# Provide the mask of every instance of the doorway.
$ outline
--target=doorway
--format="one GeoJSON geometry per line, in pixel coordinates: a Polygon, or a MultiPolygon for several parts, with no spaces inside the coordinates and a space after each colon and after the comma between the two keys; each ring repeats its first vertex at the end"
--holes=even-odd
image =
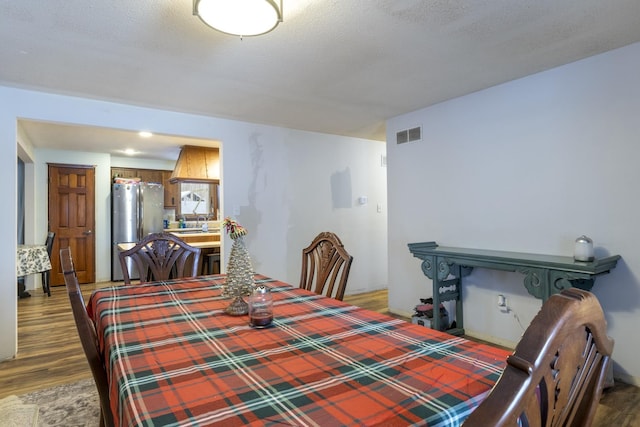
{"type": "Polygon", "coordinates": [[[61,271],[60,262],[57,255],[62,248],[70,247],[79,283],[95,283],[95,166],[48,164],[48,206],[49,231],[56,233],[51,260],[52,267],[50,279],[50,284],[54,286],[64,285],[64,277],[61,271]]]}

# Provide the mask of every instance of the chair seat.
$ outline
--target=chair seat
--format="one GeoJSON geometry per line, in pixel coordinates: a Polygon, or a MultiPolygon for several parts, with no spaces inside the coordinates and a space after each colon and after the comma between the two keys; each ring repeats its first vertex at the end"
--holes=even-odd
{"type": "Polygon", "coordinates": [[[214,252],[215,253],[211,253],[207,256],[208,258],[208,273],[209,275],[216,274],[215,271],[214,267],[217,263],[218,271],[219,274],[220,270],[220,253],[214,252]]]}

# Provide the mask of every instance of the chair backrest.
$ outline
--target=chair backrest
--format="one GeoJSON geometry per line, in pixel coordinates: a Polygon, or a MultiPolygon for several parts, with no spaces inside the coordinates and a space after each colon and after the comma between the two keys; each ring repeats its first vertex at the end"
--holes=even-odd
{"type": "Polygon", "coordinates": [[[507,365],[498,381],[488,396],[469,417],[465,423],[464,427],[487,426],[588,426],[592,423],[602,392],[614,343],[606,334],[606,321],[601,307],[596,297],[588,291],[572,288],[550,297],[545,303],[523,335],[513,354],[507,358],[507,365]]]}
{"type": "Polygon", "coordinates": [[[322,295],[334,298],[339,300],[343,299],[353,257],[347,252],[338,236],[331,232],[321,232],[307,248],[303,249],[302,254],[302,269],[300,283],[300,288],[306,289],[322,295]]]}
{"type": "Polygon", "coordinates": [[[49,257],[51,256],[54,241],[55,237],[55,233],[50,231],[47,233],[47,237],[45,243],[45,244],[49,257]]]}
{"type": "Polygon", "coordinates": [[[109,396],[108,383],[104,360],[100,352],[96,330],[93,322],[88,315],[76,274],[71,255],[70,248],[65,248],[60,250],[60,255],[61,269],[64,276],[65,283],[78,333],[83,349],[91,370],[99,395],[101,410],[101,425],[110,426],[114,425],[110,404],[109,396]]]}
{"type": "Polygon", "coordinates": [[[193,277],[198,276],[201,268],[201,249],[189,245],[173,234],[165,232],[149,234],[132,248],[119,253],[119,257],[125,284],[130,284],[131,280],[127,264],[127,259],[131,259],[140,276],[140,283],[184,277],[193,277]]]}

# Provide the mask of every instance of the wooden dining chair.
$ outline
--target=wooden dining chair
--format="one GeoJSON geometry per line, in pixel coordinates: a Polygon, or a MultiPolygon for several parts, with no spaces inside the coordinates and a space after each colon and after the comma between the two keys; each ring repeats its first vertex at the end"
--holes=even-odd
{"type": "Polygon", "coordinates": [[[149,234],[132,248],[118,253],[125,285],[131,284],[131,280],[128,265],[130,261],[138,270],[140,283],[162,280],[167,280],[171,278],[192,277],[198,276],[201,268],[201,249],[191,246],[172,233],[162,232],[149,234]]]}
{"type": "Polygon", "coordinates": [[[98,391],[100,403],[100,427],[110,427],[114,425],[110,404],[107,375],[104,360],[99,348],[97,334],[94,324],[88,315],[73,263],[70,248],[65,248],[60,250],[60,256],[61,268],[70,302],[79,337],[86,357],[88,362],[98,391]]]}
{"type": "Polygon", "coordinates": [[[343,299],[353,257],[347,252],[338,236],[331,232],[321,232],[312,242],[309,246],[302,251],[302,269],[299,287],[323,295],[339,300],[343,299]]]}
{"type": "Polygon", "coordinates": [[[570,288],[551,296],[544,304],[523,335],[512,355],[507,358],[506,366],[499,379],[487,397],[471,414],[464,424],[465,427],[504,426],[559,426],[590,426],[593,422],[606,379],[614,344],[613,340],[606,335],[607,326],[603,311],[595,295],[587,291],[575,288],[570,288]]]}
{"type": "MultiPolygon", "coordinates": [[[[50,273],[51,269],[46,271],[42,272],[42,280],[43,292],[47,293],[49,297],[51,296],[50,285],[50,273]]],[[[49,258],[51,258],[52,250],[55,237],[55,232],[48,231],[46,240],[45,244],[49,258]]]]}

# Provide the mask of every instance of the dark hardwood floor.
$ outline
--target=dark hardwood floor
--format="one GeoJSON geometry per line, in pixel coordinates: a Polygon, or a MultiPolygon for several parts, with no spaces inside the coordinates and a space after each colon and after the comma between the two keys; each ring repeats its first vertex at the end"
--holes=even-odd
{"type": "MultiPolygon", "coordinates": [[[[51,298],[39,291],[31,291],[32,297],[18,300],[18,331],[19,351],[17,357],[11,360],[0,362],[0,398],[14,394],[18,395],[40,389],[92,377],[78,338],[65,289],[64,287],[53,287],[51,298]]],[[[611,389],[606,390],[598,408],[595,426],[640,426],[640,388],[617,382],[611,389]]],[[[345,301],[357,306],[388,314],[387,294],[386,290],[345,297],[345,301]]],[[[109,282],[82,286],[86,301],[93,290],[112,284],[109,282]]]]}

